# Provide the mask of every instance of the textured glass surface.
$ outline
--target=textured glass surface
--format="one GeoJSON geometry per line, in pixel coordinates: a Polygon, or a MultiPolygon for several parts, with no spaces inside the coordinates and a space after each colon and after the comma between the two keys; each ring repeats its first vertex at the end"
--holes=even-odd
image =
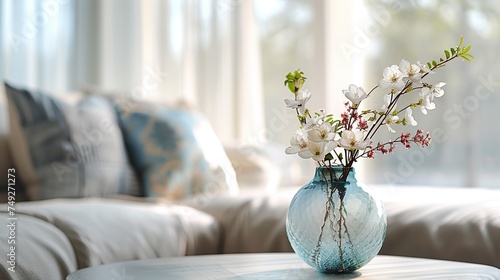
{"type": "Polygon", "coordinates": [[[385,211],[381,202],[373,197],[370,188],[356,181],[354,169],[350,171],[347,180],[343,182],[336,180],[342,172],[342,168],[335,168],[317,167],[314,179],[301,188],[294,197],[289,208],[286,223],[286,227],[288,238],[294,250],[300,258],[313,267],[322,272],[331,273],[346,273],[351,272],[365,265],[377,255],[385,238],[387,223],[385,211]]]}

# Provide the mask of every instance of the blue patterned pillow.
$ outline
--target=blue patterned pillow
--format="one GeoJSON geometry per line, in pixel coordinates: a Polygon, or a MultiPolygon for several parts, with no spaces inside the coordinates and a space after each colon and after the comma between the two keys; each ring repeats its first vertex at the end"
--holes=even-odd
{"type": "Polygon", "coordinates": [[[116,115],[112,104],[106,99],[95,96],[84,98],[80,98],[72,104],[40,92],[21,90],[5,85],[9,106],[10,126],[9,141],[11,154],[17,169],[17,174],[27,187],[28,198],[34,200],[64,197],[77,197],[100,196],[110,194],[126,194],[139,195],[139,189],[135,175],[128,161],[122,135],[117,123],[116,115]]]}
{"type": "Polygon", "coordinates": [[[145,196],[163,197],[173,200],[217,194],[221,192],[237,192],[237,187],[235,172],[220,143],[207,120],[199,114],[179,109],[173,109],[165,107],[147,106],[147,108],[139,109],[132,112],[119,112],[125,142],[128,148],[132,163],[140,176],[145,196]]]}

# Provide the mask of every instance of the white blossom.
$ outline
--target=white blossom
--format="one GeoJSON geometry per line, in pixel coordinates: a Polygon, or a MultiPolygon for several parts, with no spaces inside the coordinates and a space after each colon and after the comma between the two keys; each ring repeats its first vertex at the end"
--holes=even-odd
{"type": "Polygon", "coordinates": [[[436,98],[440,97],[444,95],[444,91],[442,87],[447,84],[443,82],[439,82],[439,83],[429,88],[430,87],[424,86],[421,91],[420,95],[422,98],[422,103],[420,107],[421,110],[423,114],[427,114],[427,110],[432,110],[436,108],[435,104],[433,103],[433,99],[436,98]]]}
{"type": "Polygon", "coordinates": [[[286,154],[294,154],[302,152],[306,150],[307,150],[307,145],[308,141],[307,137],[303,132],[302,130],[298,130],[292,137],[290,141],[291,146],[286,148],[285,151],[286,154]]]}
{"type": "Polygon", "coordinates": [[[326,155],[331,152],[331,151],[337,147],[337,143],[333,141],[329,141],[331,142],[308,142],[307,146],[308,150],[305,151],[298,154],[303,158],[312,158],[317,161],[323,161],[326,155]]]}
{"type": "Polygon", "coordinates": [[[305,90],[298,92],[298,93],[295,100],[293,99],[285,99],[286,108],[287,107],[295,109],[298,109],[299,113],[303,116],[305,112],[306,108],[306,104],[312,96],[311,92],[305,90]]]}
{"type": "Polygon", "coordinates": [[[403,89],[405,84],[403,80],[402,81],[403,75],[396,64],[385,68],[383,72],[383,78],[379,83],[379,87],[382,88],[388,88],[392,90],[399,91],[403,89]]]}
{"type": "Polygon", "coordinates": [[[342,136],[340,140],[339,141],[339,146],[340,146],[347,149],[353,149],[362,150],[366,149],[369,144],[369,140],[363,140],[364,138],[364,133],[361,131],[355,131],[346,130],[342,131],[342,136]]]}
{"type": "Polygon", "coordinates": [[[416,126],[417,124],[417,123],[413,117],[412,114],[412,110],[411,108],[407,108],[405,111],[405,118],[407,122],[408,123],[412,126],[416,126]]]}
{"type": "Polygon", "coordinates": [[[391,126],[391,124],[395,124],[398,120],[399,122],[399,117],[396,115],[389,115],[386,119],[386,126],[391,133],[395,133],[396,132],[391,126]]]}
{"type": "Polygon", "coordinates": [[[435,85],[430,89],[430,93],[433,99],[434,97],[438,98],[444,95],[444,90],[441,88],[443,87],[447,84],[443,82],[439,82],[439,83],[435,85]]]}
{"type": "Polygon", "coordinates": [[[427,110],[432,110],[436,108],[435,104],[431,101],[431,96],[432,95],[428,94],[424,96],[422,96],[422,104],[420,105],[420,109],[422,113],[426,115],[427,114],[427,110]]]}
{"type": "Polygon", "coordinates": [[[343,94],[347,97],[346,98],[350,100],[353,105],[355,109],[360,103],[363,100],[367,97],[367,94],[362,87],[357,87],[356,85],[352,84],[348,87],[348,89],[347,90],[343,90],[343,94]]]}
{"type": "Polygon", "coordinates": [[[316,142],[326,142],[331,141],[334,139],[335,135],[334,130],[331,124],[327,122],[325,122],[320,125],[313,128],[307,131],[307,133],[309,141],[316,142]]]}
{"type": "Polygon", "coordinates": [[[402,73],[403,77],[402,79],[403,81],[407,81],[409,80],[413,82],[418,82],[421,80],[422,76],[421,70],[419,66],[416,64],[412,64],[408,61],[404,59],[400,61],[399,68],[399,69],[402,73]]]}

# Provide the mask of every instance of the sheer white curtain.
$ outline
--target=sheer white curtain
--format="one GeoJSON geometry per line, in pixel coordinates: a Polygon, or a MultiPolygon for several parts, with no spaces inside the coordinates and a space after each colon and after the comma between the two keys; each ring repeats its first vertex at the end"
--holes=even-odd
{"type": "Polygon", "coordinates": [[[209,119],[221,139],[230,142],[257,134],[264,126],[259,36],[252,1],[220,0],[151,0],[147,1],[127,0],[83,1],[65,0],[25,1],[5,0],[1,4],[2,51],[1,55],[0,78],[23,86],[51,91],[92,88],[121,93],[125,99],[173,102],[182,99],[201,110],[209,119]]]}
{"type": "Polygon", "coordinates": [[[43,1],[29,0],[25,1],[5,0],[0,3],[1,21],[0,79],[29,87],[49,90],[69,88],[74,87],[75,83],[75,18],[75,11],[76,7],[74,1],[43,1]]]}
{"type": "Polygon", "coordinates": [[[182,99],[199,108],[210,120],[220,138],[227,143],[256,133],[264,126],[262,106],[262,90],[259,42],[252,1],[202,1],[198,0],[184,1],[158,1],[111,1],[93,2],[94,8],[99,11],[99,64],[95,68],[100,70],[98,83],[99,87],[128,91],[133,99],[158,100],[171,102],[182,99]]]}

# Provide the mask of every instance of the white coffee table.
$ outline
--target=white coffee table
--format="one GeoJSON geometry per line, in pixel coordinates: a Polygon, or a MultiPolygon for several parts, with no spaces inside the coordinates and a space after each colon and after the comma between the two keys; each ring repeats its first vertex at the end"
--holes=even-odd
{"type": "Polygon", "coordinates": [[[143,260],[123,262],[91,267],[79,270],[69,275],[66,280],[131,280],[154,279],[266,279],[363,279],[376,280],[401,279],[500,279],[500,270],[490,266],[457,262],[415,258],[387,256],[378,256],[359,271],[349,274],[339,275],[323,274],[316,271],[303,262],[293,253],[269,253],[267,254],[233,254],[196,256],[143,260]]]}

